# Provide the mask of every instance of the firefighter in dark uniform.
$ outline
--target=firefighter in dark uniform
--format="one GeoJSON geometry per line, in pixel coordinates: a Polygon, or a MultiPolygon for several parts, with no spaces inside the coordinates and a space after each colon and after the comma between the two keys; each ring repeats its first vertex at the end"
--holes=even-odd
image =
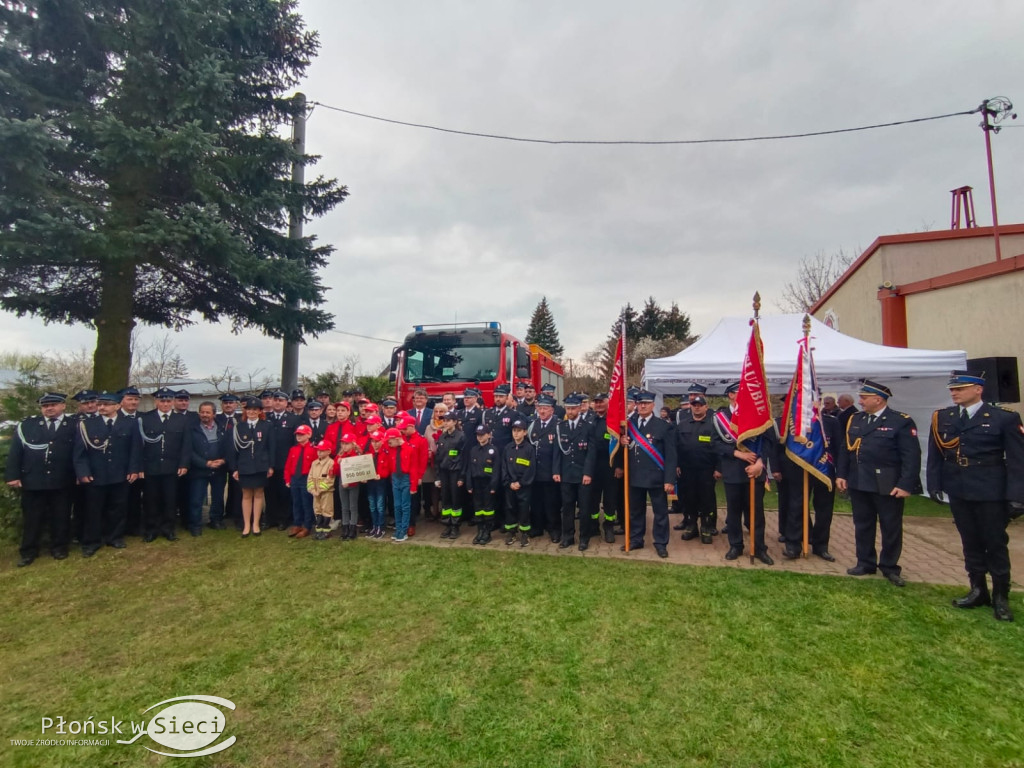
{"type": "MultiPolygon", "coordinates": [[[[463,432],[466,436],[467,444],[467,452],[475,440],[476,429],[483,421],[484,411],[479,402],[481,395],[480,391],[474,387],[469,387],[464,390],[462,405],[457,411],[463,432]]],[[[467,520],[471,526],[476,524],[476,518],[471,497],[467,493],[463,497],[463,521],[467,520]]]]}
{"type": "MultiPolygon", "coordinates": [[[[230,393],[219,395],[222,411],[215,416],[215,422],[224,428],[228,440],[231,440],[232,430],[244,418],[239,410],[240,399],[237,395],[230,393]]],[[[225,505],[225,517],[233,521],[237,528],[241,529],[241,489],[237,480],[227,474],[227,493],[225,505]]],[[[210,527],[214,527],[212,521],[210,527]]]]}
{"type": "Polygon", "coordinates": [[[478,531],[472,543],[484,545],[490,542],[495,509],[496,492],[500,483],[501,465],[500,456],[490,441],[491,435],[490,427],[481,423],[476,429],[476,444],[471,446],[467,453],[465,469],[465,483],[473,505],[478,531]]]}
{"type": "Polygon", "coordinates": [[[71,490],[73,486],[72,449],[77,421],[64,416],[66,395],[50,392],[37,399],[42,414],[27,418],[20,423],[11,439],[4,480],[10,487],[20,489],[23,518],[23,529],[18,568],[30,565],[39,554],[39,544],[44,524],[49,526],[51,554],[54,559],[63,560],[67,555],[70,533],[71,490]]]}
{"type": "Polygon", "coordinates": [[[915,423],[909,415],[888,408],[887,403],[892,394],[889,387],[864,379],[858,396],[863,410],[852,417],[847,424],[844,439],[840,440],[836,484],[839,491],[849,490],[853,513],[857,559],[857,564],[847,570],[848,574],[858,576],[871,574],[878,570],[895,586],[905,586],[898,561],[902,550],[902,525],[904,498],[920,490],[921,451],[915,423]],[[881,529],[882,546],[880,555],[876,557],[876,526],[881,529]]]}
{"type": "MultiPolygon", "coordinates": [[[[190,488],[191,482],[189,476],[180,476],[178,480],[178,486],[176,496],[176,503],[178,520],[182,528],[188,528],[190,516],[190,488]]],[[[174,393],[173,411],[187,419],[189,431],[199,423],[198,412],[190,410],[191,393],[187,390],[181,389],[174,393]]]]}
{"type": "MultiPolygon", "coordinates": [[[[834,562],[836,558],[828,551],[836,490],[835,477],[835,459],[840,441],[844,439],[839,421],[835,416],[822,412],[819,417],[829,460],[817,469],[831,481],[831,489],[822,479],[808,472],[808,493],[810,519],[809,542],[812,553],[824,560],[834,562]]],[[[785,527],[780,529],[785,541],[783,557],[787,559],[796,559],[802,555],[803,525],[803,469],[791,460],[785,453],[785,440],[778,449],[778,463],[784,479],[779,482],[780,519],[783,505],[783,486],[789,487],[785,503],[789,506],[785,517],[785,527]]]]}
{"type": "Polygon", "coordinates": [[[655,397],[653,393],[640,390],[636,396],[637,408],[628,421],[628,431],[622,442],[628,456],[630,516],[630,550],[643,549],[646,530],[646,505],[649,496],[653,513],[653,543],[658,556],[664,558],[668,556],[667,549],[670,531],[669,526],[667,496],[675,486],[676,454],[676,440],[671,424],[653,415],[655,397]]]}
{"type": "MultiPolygon", "coordinates": [[[[697,512],[686,508],[688,496],[684,493],[682,485],[682,478],[677,471],[676,495],[677,499],[670,508],[670,513],[683,513],[683,519],[677,524],[673,526],[673,530],[688,531],[683,540],[689,540],[697,537],[697,512]]],[[[674,416],[674,422],[678,427],[689,419],[693,399],[698,396],[706,397],[706,387],[693,382],[688,388],[686,400],[682,401],[674,416]]],[[[677,449],[679,444],[677,434],[677,449]]]]}
{"type": "Polygon", "coordinates": [[[948,497],[953,518],[961,537],[966,570],[972,587],[967,595],[952,602],[957,608],[970,608],[992,604],[995,618],[1004,621],[1014,620],[1008,599],[1010,584],[1010,562],[1006,527],[1013,512],[1018,514],[1024,500],[1024,427],[1018,414],[983,401],[984,372],[953,371],[948,384],[954,405],[933,413],[927,463],[928,491],[933,500],[940,501],[942,492],[948,497]],[[987,589],[986,574],[992,577],[992,593],[987,589]]]}
{"type": "MultiPolygon", "coordinates": [[[[511,399],[510,395],[511,389],[506,383],[495,386],[494,393],[495,406],[484,411],[482,422],[491,427],[492,431],[492,443],[500,456],[508,444],[512,442],[511,425],[513,421],[522,416],[510,404],[511,399]]],[[[504,483],[498,487],[496,502],[496,512],[495,527],[499,526],[504,523],[504,483]]]]}
{"type": "Polygon", "coordinates": [[[118,412],[120,400],[116,393],[104,392],[99,395],[100,414],[95,418],[80,421],[77,426],[73,457],[75,473],[80,487],[85,491],[85,522],[81,542],[83,556],[90,557],[104,544],[119,549],[126,548],[124,540],[129,488],[138,481],[142,458],[142,438],[136,421],[118,412]]]}
{"type": "Polygon", "coordinates": [[[558,548],[568,548],[574,544],[576,528],[575,520],[578,509],[580,520],[579,551],[588,550],[590,539],[597,534],[597,518],[592,516],[592,506],[590,502],[597,446],[592,425],[583,419],[580,413],[582,398],[575,393],[565,398],[566,420],[556,422],[556,432],[553,479],[560,485],[561,507],[561,540],[558,548]]]}
{"type": "Polygon", "coordinates": [[[532,486],[536,471],[536,449],[526,438],[528,426],[527,419],[518,413],[511,426],[513,439],[502,451],[502,484],[504,488],[506,545],[511,545],[515,540],[518,531],[521,547],[528,547],[531,524],[531,500],[532,486]]]}
{"type": "Polygon", "coordinates": [[[541,388],[540,394],[550,396],[554,402],[553,411],[556,419],[561,420],[565,418],[565,409],[562,405],[557,403],[557,390],[554,384],[544,384],[541,388]]]}
{"type": "Polygon", "coordinates": [[[557,420],[554,415],[554,399],[547,395],[541,395],[537,400],[534,417],[529,426],[528,439],[536,448],[536,470],[533,487],[531,506],[531,536],[540,536],[546,530],[552,543],[558,543],[561,539],[560,531],[561,527],[560,513],[561,503],[560,489],[554,479],[555,455],[557,449],[555,445],[557,420]]]}
{"type": "Polygon", "coordinates": [[[160,533],[169,541],[177,541],[174,531],[178,478],[186,475],[191,461],[191,430],[187,418],[172,409],[174,394],[170,389],[162,388],[153,393],[158,407],[138,417],[138,425],[143,443],[144,508],[143,525],[143,540],[151,543],[160,533]]]}
{"type": "Polygon", "coordinates": [[[596,415],[592,409],[592,398],[588,393],[582,392],[577,394],[581,397],[580,416],[586,421],[592,423],[596,420],[596,415]]]}
{"type": "Polygon", "coordinates": [[[713,532],[717,526],[717,501],[715,491],[716,478],[722,473],[718,472],[719,457],[715,447],[716,433],[712,416],[709,412],[706,399],[702,394],[691,398],[689,412],[676,427],[678,484],[684,511],[682,540],[692,540],[699,535],[702,543],[711,544],[713,540],[713,532]]]}
{"type": "MultiPolygon", "coordinates": [[[[84,532],[84,528],[87,512],[86,507],[85,488],[80,484],[76,484],[72,490],[72,503],[71,522],[73,539],[81,543],[84,532]]],[[[68,416],[72,421],[81,422],[97,415],[98,401],[97,402],[98,393],[89,389],[82,389],[70,398],[77,403],[77,412],[68,416]]]]}
{"type": "MultiPolygon", "coordinates": [[[[142,530],[143,484],[141,477],[139,482],[134,483],[129,486],[125,531],[126,535],[140,535],[142,530]]],[[[128,386],[116,392],[121,398],[120,413],[127,418],[138,419],[142,415],[137,411],[141,399],[139,390],[133,386],[128,386]]]]}
{"type": "Polygon", "coordinates": [[[736,560],[743,552],[743,528],[750,518],[750,479],[754,477],[754,530],[750,533],[753,537],[755,557],[766,565],[773,565],[774,561],[769,554],[765,542],[765,527],[764,504],[765,483],[768,477],[767,463],[776,457],[778,442],[774,428],[758,436],[738,444],[730,426],[733,415],[733,407],[739,388],[739,382],[733,382],[725,391],[730,397],[730,406],[720,409],[713,418],[716,432],[714,445],[719,456],[719,467],[725,491],[727,507],[727,517],[726,524],[729,547],[725,556],[725,560],[736,560]]]}
{"type": "MultiPolygon", "coordinates": [[[[295,429],[302,424],[308,424],[308,418],[304,414],[297,414],[288,407],[289,395],[280,389],[271,393],[273,406],[271,412],[265,416],[273,434],[271,458],[273,473],[267,480],[264,491],[264,508],[267,527],[276,527],[282,531],[288,528],[292,520],[290,489],[285,484],[284,479],[288,453],[295,442],[295,429]]],[[[296,389],[291,394],[291,402],[305,404],[305,396],[303,391],[296,389]]],[[[239,484],[240,492],[243,487],[239,484]]]]}
{"type": "Polygon", "coordinates": [[[534,416],[536,407],[536,388],[532,383],[528,382],[524,385],[524,400],[518,404],[517,409],[523,416],[529,419],[534,416]]]}
{"type": "Polygon", "coordinates": [[[436,454],[437,479],[435,482],[440,491],[441,522],[445,526],[440,538],[449,539],[458,539],[463,512],[462,490],[464,483],[466,437],[458,425],[458,415],[452,410],[448,410],[443,417],[443,431],[436,436],[436,454]]]}
{"type": "Polygon", "coordinates": [[[593,428],[594,438],[597,445],[592,488],[590,495],[590,514],[593,519],[601,520],[605,543],[615,543],[615,530],[623,482],[621,477],[616,477],[611,465],[610,454],[611,435],[607,424],[607,409],[608,397],[606,393],[596,393],[593,399],[593,428]]]}

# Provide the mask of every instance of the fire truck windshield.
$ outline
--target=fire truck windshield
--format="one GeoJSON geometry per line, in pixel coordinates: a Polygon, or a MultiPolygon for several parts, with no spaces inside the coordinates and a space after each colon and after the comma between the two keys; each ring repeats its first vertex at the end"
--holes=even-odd
{"type": "Polygon", "coordinates": [[[404,381],[411,383],[495,381],[500,368],[500,347],[497,339],[489,343],[483,339],[474,339],[477,343],[462,343],[470,339],[426,337],[409,340],[405,346],[405,360],[404,381]]]}

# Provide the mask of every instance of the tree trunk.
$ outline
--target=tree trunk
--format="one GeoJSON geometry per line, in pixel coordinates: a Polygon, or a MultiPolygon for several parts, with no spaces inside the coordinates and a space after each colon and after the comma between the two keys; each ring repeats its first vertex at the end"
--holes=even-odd
{"type": "Polygon", "coordinates": [[[93,387],[98,391],[119,389],[127,385],[131,364],[131,336],[134,325],[134,296],[136,288],[136,264],[128,259],[113,259],[105,262],[102,267],[100,307],[96,319],[97,339],[94,357],[94,372],[93,387]]]}

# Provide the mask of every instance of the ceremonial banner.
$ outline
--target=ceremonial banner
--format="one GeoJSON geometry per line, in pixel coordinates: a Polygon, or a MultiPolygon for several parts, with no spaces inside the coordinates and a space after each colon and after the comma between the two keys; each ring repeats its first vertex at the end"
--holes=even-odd
{"type": "Polygon", "coordinates": [[[363,482],[377,478],[373,455],[369,453],[357,456],[342,458],[339,462],[340,480],[343,485],[363,482]]]}
{"type": "Polygon", "coordinates": [[[736,435],[737,443],[756,437],[774,427],[764,366],[763,349],[757,319],[751,321],[752,330],[747,352],[744,359],[737,399],[737,409],[733,416],[731,424],[732,430],[736,435]]]}
{"type": "Polygon", "coordinates": [[[609,438],[609,465],[611,465],[619,448],[620,432],[622,422],[626,420],[625,395],[625,353],[624,328],[621,333],[616,347],[615,360],[610,386],[608,409],[606,419],[609,438]]]}
{"type": "Polygon", "coordinates": [[[819,394],[817,388],[812,355],[807,336],[799,342],[797,365],[786,400],[783,432],[787,456],[797,465],[824,483],[831,490],[832,482],[829,476],[829,470],[832,459],[822,426],[817,402],[819,394]]]}

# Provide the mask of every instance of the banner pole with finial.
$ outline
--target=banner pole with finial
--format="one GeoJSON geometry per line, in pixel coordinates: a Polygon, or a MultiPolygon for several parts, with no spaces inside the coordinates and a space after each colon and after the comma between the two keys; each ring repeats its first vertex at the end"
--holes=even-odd
{"type": "MultiPolygon", "coordinates": [[[[809,555],[809,473],[805,467],[802,472],[803,476],[803,504],[802,502],[803,526],[802,555],[806,559],[809,555]]],[[[809,315],[805,314],[803,320],[804,347],[803,354],[810,356],[809,338],[811,330],[811,323],[809,315]]],[[[815,391],[813,396],[817,397],[817,392],[815,391]]]]}
{"type": "MultiPolygon", "coordinates": [[[[755,501],[756,493],[755,485],[759,478],[749,477],[749,503],[750,525],[749,529],[750,535],[750,561],[752,564],[755,560],[756,536],[755,513],[756,505],[755,501]]],[[[753,299],[753,325],[757,325],[759,317],[759,311],[761,304],[759,292],[755,292],[753,299]]]]}

